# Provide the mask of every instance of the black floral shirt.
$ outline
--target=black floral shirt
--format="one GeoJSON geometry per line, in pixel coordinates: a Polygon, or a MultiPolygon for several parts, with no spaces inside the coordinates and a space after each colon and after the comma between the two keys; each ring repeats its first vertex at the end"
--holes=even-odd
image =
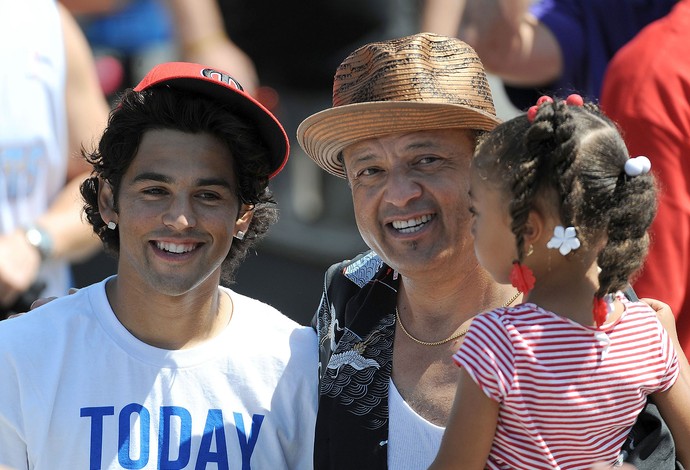
{"type": "Polygon", "coordinates": [[[315,446],[315,469],[341,468],[346,469],[387,469],[388,404],[388,385],[391,373],[395,318],[394,312],[398,282],[391,268],[387,267],[372,251],[351,260],[333,266],[327,271],[322,301],[312,324],[318,333],[320,350],[320,393],[315,446]]]}

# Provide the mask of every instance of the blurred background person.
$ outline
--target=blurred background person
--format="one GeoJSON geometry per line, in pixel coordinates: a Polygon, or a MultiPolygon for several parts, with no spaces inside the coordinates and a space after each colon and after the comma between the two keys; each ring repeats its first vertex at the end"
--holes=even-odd
{"type": "Polygon", "coordinates": [[[89,171],[89,167],[78,156],[82,143],[87,145],[96,139],[104,127],[109,109],[99,86],[89,46],[75,21],[61,5],[51,0],[28,0],[20,2],[0,0],[0,34],[3,38],[0,54],[3,66],[0,72],[0,210],[0,319],[14,311],[24,311],[37,296],[64,295],[71,284],[70,262],[84,259],[99,249],[98,240],[81,218],[78,187],[89,171]]]}
{"type": "Polygon", "coordinates": [[[105,94],[114,102],[116,93],[139,82],[146,72],[156,64],[178,58],[175,40],[175,26],[166,1],[158,0],[60,0],[64,5],[75,15],[93,51],[101,85],[105,94]]]}
{"type": "Polygon", "coordinates": [[[511,102],[519,109],[526,110],[542,94],[564,96],[576,92],[591,100],[598,100],[605,71],[611,57],[646,25],[668,13],[677,0],[427,0],[421,29],[458,37],[474,47],[488,71],[502,79],[511,102]]]}
{"type": "Polygon", "coordinates": [[[621,127],[630,155],[646,155],[652,162],[652,169],[660,183],[659,209],[651,228],[652,240],[647,261],[634,287],[640,296],[653,295],[670,305],[677,319],[678,336],[686,355],[690,353],[690,60],[690,0],[680,0],[668,15],[646,27],[614,56],[604,78],[601,100],[602,109],[621,127]]]}

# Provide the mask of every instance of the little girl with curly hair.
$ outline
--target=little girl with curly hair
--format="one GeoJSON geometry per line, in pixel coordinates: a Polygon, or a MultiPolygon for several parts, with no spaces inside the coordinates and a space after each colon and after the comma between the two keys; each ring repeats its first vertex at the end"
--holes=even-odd
{"type": "Polygon", "coordinates": [[[652,309],[645,303],[628,300],[621,292],[642,264],[649,245],[648,229],[656,212],[656,187],[647,157],[630,158],[615,124],[576,94],[563,101],[544,97],[527,112],[498,126],[481,141],[472,160],[470,193],[475,251],[482,266],[500,283],[511,283],[524,293],[523,303],[482,313],[475,317],[454,359],[462,371],[455,403],[437,458],[431,468],[550,469],[589,469],[596,461],[615,465],[627,435],[650,394],[671,429],[682,465],[690,467],[690,387],[684,373],[679,375],[679,362],[671,340],[652,309]]]}

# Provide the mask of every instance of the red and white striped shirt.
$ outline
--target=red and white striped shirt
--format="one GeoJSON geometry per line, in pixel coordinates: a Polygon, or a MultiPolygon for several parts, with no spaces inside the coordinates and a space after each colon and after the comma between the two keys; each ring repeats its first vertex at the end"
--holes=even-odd
{"type": "Polygon", "coordinates": [[[475,318],[460,348],[453,358],[458,365],[465,368],[487,396],[500,403],[498,424],[487,464],[489,469],[587,469],[594,461],[615,462],[628,433],[645,404],[646,396],[652,392],[667,390],[678,377],[678,361],[670,339],[651,308],[642,302],[631,302],[619,295],[626,310],[617,321],[598,328],[584,326],[529,303],[482,313],[475,318]]]}

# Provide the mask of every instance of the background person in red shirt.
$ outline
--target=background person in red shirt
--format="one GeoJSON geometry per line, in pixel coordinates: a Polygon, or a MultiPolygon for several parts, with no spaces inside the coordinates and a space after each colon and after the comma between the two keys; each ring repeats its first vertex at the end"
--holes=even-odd
{"type": "Polygon", "coordinates": [[[634,287],[641,298],[652,295],[670,305],[677,318],[677,329],[680,342],[686,354],[690,353],[690,60],[690,0],[681,0],[667,16],[649,25],[616,54],[609,66],[603,85],[601,105],[607,115],[619,124],[631,155],[647,155],[652,163],[652,171],[660,182],[659,209],[651,228],[652,241],[648,258],[634,287]]]}

